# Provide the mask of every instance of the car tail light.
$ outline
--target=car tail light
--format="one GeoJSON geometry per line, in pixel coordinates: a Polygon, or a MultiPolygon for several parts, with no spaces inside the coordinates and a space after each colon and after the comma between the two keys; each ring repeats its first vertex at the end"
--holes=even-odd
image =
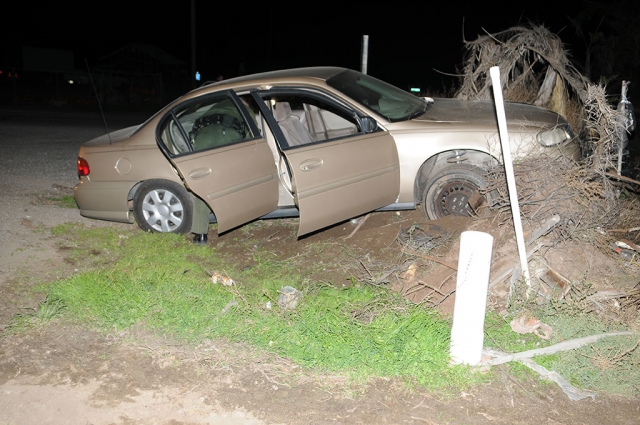
{"type": "Polygon", "coordinates": [[[79,177],[88,176],[90,172],[89,164],[88,163],[84,158],[80,157],[78,157],[77,162],[77,167],[78,175],[79,177]]]}

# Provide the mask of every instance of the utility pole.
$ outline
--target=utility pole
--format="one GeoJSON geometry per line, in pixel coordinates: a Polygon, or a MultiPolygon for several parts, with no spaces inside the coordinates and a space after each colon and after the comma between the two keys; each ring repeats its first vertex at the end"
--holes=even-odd
{"type": "Polygon", "coordinates": [[[367,74],[368,60],[369,35],[363,35],[362,41],[361,54],[361,71],[363,74],[367,74]]]}
{"type": "Polygon", "coordinates": [[[196,82],[195,78],[196,72],[196,21],[195,4],[195,0],[191,0],[191,77],[190,77],[192,88],[196,88],[196,82]]]}

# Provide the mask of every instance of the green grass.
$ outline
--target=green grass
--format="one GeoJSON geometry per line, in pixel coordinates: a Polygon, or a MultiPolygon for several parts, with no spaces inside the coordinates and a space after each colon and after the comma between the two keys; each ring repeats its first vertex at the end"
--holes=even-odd
{"type": "MultiPolygon", "coordinates": [[[[538,304],[520,300],[518,307],[506,319],[496,315],[488,314],[485,326],[485,346],[513,353],[542,347],[582,337],[610,332],[628,330],[623,324],[586,311],[582,302],[586,295],[572,301],[538,304]],[[510,330],[509,321],[526,311],[552,327],[553,331],[551,340],[545,341],[532,334],[517,335],[510,330]]],[[[549,370],[556,371],[576,387],[625,396],[640,396],[640,338],[636,336],[622,336],[602,339],[595,343],[577,349],[556,353],[552,355],[534,357],[534,361],[549,370]]],[[[508,364],[516,376],[538,376],[526,368],[514,362],[508,364]]]]}
{"type": "Polygon", "coordinates": [[[50,284],[44,288],[50,298],[63,300],[66,316],[106,331],[124,329],[138,325],[194,343],[207,338],[223,337],[232,341],[241,341],[288,358],[306,367],[318,370],[349,374],[356,379],[375,377],[397,377],[411,384],[432,388],[466,385],[486,378],[472,373],[465,367],[449,367],[450,323],[432,311],[408,303],[384,289],[361,284],[338,289],[330,284],[310,281],[299,267],[289,267],[285,261],[273,262],[268,255],[261,256],[256,265],[245,271],[236,270],[233,264],[222,262],[214,249],[193,246],[182,236],[136,232],[124,237],[112,229],[106,228],[87,231],[75,225],[54,230],[78,249],[76,256],[89,252],[112,259],[110,263],[50,284]],[[286,311],[277,307],[278,291],[287,284],[303,291],[304,297],[296,310],[286,311]],[[227,273],[236,283],[232,288],[213,284],[210,275],[214,270],[227,273]]]}
{"type": "MultiPolygon", "coordinates": [[[[52,229],[67,251],[67,256],[79,265],[76,275],[40,287],[56,305],[55,313],[105,331],[122,330],[137,325],[194,344],[206,339],[220,338],[246,343],[266,352],[276,353],[310,369],[348,375],[359,381],[377,377],[395,377],[426,389],[460,388],[491,379],[492,375],[473,374],[467,367],[449,367],[450,322],[428,309],[408,303],[385,288],[354,281],[348,286],[318,281],[310,277],[322,267],[330,266],[335,253],[324,243],[309,245],[304,253],[318,261],[283,260],[248,236],[236,242],[227,240],[221,249],[196,247],[183,236],[117,231],[112,228],[86,229],[79,225],[71,224],[52,229]],[[277,307],[279,292],[283,286],[293,286],[305,294],[295,311],[286,311],[277,307]],[[231,288],[212,283],[211,275],[214,271],[229,275],[236,282],[231,288]],[[252,253],[253,265],[245,268],[232,252],[252,253]]],[[[591,347],[534,359],[540,364],[559,373],[578,387],[630,396],[640,393],[640,348],[636,347],[637,338],[603,340],[591,347]]],[[[522,305],[517,309],[527,308],[555,330],[553,340],[545,341],[532,334],[521,335],[511,331],[509,323],[512,318],[489,312],[485,324],[485,347],[513,353],[533,349],[568,339],[620,329],[591,316],[576,314],[576,310],[522,305]]],[[[523,366],[513,362],[507,367],[517,376],[538,377],[523,366]]],[[[25,317],[22,323],[45,322],[25,317]]]]}
{"type": "Polygon", "coordinates": [[[43,326],[47,324],[62,313],[65,308],[64,304],[61,300],[47,297],[32,311],[15,315],[11,320],[7,328],[13,333],[22,332],[43,326]]]}
{"type": "Polygon", "coordinates": [[[66,196],[54,197],[46,197],[46,199],[64,208],[70,208],[74,209],[78,207],[77,206],[75,199],[73,195],[64,195],[66,196]]]}
{"type": "Polygon", "coordinates": [[[484,347],[510,353],[520,352],[538,348],[542,345],[550,345],[533,334],[519,334],[512,332],[510,324],[512,317],[505,318],[493,312],[488,312],[485,321],[485,336],[484,347]]]}
{"type": "MultiPolygon", "coordinates": [[[[579,349],[558,353],[553,355],[536,357],[535,361],[550,370],[554,370],[577,387],[626,396],[638,396],[640,392],[640,338],[632,336],[623,336],[603,339],[579,349]]],[[[581,314],[571,314],[557,313],[545,315],[541,312],[541,319],[553,327],[554,333],[551,343],[555,343],[576,338],[608,332],[628,330],[620,324],[602,321],[593,315],[581,314]]]]}

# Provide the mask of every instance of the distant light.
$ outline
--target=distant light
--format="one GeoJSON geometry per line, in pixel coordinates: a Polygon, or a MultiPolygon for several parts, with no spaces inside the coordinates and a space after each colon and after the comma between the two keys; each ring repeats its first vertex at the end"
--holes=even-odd
{"type": "Polygon", "coordinates": [[[69,85],[70,84],[74,84],[74,81],[72,80],[68,80],[69,85]]]}
{"type": "Polygon", "coordinates": [[[416,93],[420,93],[421,91],[421,89],[419,88],[414,87],[410,88],[410,91],[416,93]]]}
{"type": "Polygon", "coordinates": [[[201,74],[198,72],[196,72],[195,77],[196,81],[200,81],[201,77],[201,74]]]}

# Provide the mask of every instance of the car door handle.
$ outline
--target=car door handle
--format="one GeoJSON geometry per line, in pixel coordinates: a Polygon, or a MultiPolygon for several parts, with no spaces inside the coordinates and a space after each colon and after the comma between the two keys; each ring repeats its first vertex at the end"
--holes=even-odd
{"type": "Polygon", "coordinates": [[[301,162],[299,166],[300,170],[305,172],[314,170],[322,166],[323,164],[323,160],[318,158],[314,158],[312,159],[308,159],[302,162],[301,162]]]}
{"type": "Polygon", "coordinates": [[[204,178],[210,175],[212,171],[211,168],[196,168],[198,169],[191,170],[188,175],[190,179],[195,180],[204,178]]]}

